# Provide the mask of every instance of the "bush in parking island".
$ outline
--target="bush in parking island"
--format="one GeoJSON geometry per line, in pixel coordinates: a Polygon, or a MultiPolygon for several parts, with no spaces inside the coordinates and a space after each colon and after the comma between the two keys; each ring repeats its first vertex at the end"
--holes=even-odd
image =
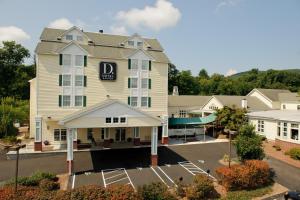
{"type": "MultiPolygon", "coordinates": [[[[51,173],[41,172],[36,172],[30,176],[26,177],[20,177],[18,180],[18,184],[25,186],[38,186],[41,180],[46,179],[54,181],[58,180],[57,179],[56,175],[51,173]]],[[[7,182],[6,185],[10,185],[14,184],[15,180],[14,179],[7,182]]]]}
{"type": "Polygon", "coordinates": [[[112,185],[107,188],[106,191],[108,193],[108,197],[107,200],[139,200],[140,198],[139,199],[138,195],[130,185],[112,185]]]}
{"type": "Polygon", "coordinates": [[[177,198],[169,192],[167,186],[160,182],[154,182],[149,184],[141,186],[138,189],[138,194],[141,199],[148,200],[176,200],[177,198]]]}
{"type": "Polygon", "coordinates": [[[290,156],[291,158],[296,160],[300,160],[300,148],[296,148],[295,146],[295,148],[291,148],[291,149],[285,152],[285,154],[290,156]]]}
{"type": "Polygon", "coordinates": [[[228,190],[254,189],[269,185],[272,181],[271,176],[269,165],[264,161],[256,160],[249,160],[244,163],[245,164],[232,165],[231,168],[227,167],[220,167],[216,169],[216,172],[220,180],[218,181],[228,190]]]}
{"type": "Polygon", "coordinates": [[[208,176],[199,174],[199,175],[194,176],[193,183],[189,186],[186,189],[186,196],[188,200],[192,200],[203,199],[211,197],[215,191],[214,188],[213,182],[208,176]]]}
{"type": "Polygon", "coordinates": [[[39,186],[41,190],[46,191],[51,191],[59,189],[60,186],[58,185],[60,184],[52,180],[46,179],[44,179],[40,181],[39,186]]]}

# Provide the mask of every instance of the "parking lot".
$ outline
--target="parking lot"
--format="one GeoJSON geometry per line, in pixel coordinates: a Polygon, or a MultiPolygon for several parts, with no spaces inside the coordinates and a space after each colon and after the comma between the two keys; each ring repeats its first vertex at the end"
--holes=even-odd
{"type": "Polygon", "coordinates": [[[159,164],[155,167],[150,167],[150,148],[116,149],[112,150],[89,152],[83,152],[75,154],[75,169],[76,173],[70,178],[70,188],[76,188],[85,185],[94,184],[106,187],[116,184],[126,184],[131,185],[135,190],[139,186],[153,182],[161,182],[168,187],[177,186],[177,182],[182,179],[183,183],[190,183],[196,174],[204,174],[215,180],[215,172],[216,167],[220,166],[219,161],[227,151],[228,147],[228,143],[218,143],[218,145],[214,144],[203,144],[179,146],[159,147],[158,151],[159,159],[159,164]]]}

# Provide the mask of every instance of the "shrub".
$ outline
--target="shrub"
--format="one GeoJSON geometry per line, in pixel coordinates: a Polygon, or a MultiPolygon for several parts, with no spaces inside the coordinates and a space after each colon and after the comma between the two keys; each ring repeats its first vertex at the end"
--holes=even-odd
{"type": "Polygon", "coordinates": [[[16,136],[7,136],[3,138],[3,141],[6,143],[11,144],[15,144],[19,142],[19,141],[16,136]]]}
{"type": "Polygon", "coordinates": [[[186,196],[189,200],[193,200],[202,199],[210,197],[213,193],[214,191],[214,187],[213,182],[208,176],[202,175],[196,175],[193,180],[193,184],[188,187],[187,188],[186,192],[186,196]]]}
{"type": "Polygon", "coordinates": [[[216,169],[216,172],[220,179],[220,183],[228,190],[252,189],[258,188],[264,186],[265,186],[271,183],[271,177],[269,165],[266,162],[258,160],[248,160],[250,161],[246,161],[243,165],[232,165],[231,168],[225,167],[221,167],[216,169]]]}
{"type": "Polygon", "coordinates": [[[139,200],[138,195],[130,185],[115,185],[111,186],[106,189],[108,194],[107,200],[139,200]]]}
{"type": "Polygon", "coordinates": [[[160,182],[154,182],[147,185],[144,185],[138,188],[138,194],[140,198],[150,200],[176,200],[176,197],[169,193],[167,186],[160,182]]]}
{"type": "MultiPolygon", "coordinates": [[[[18,184],[25,186],[38,186],[41,180],[46,179],[51,180],[55,180],[57,179],[55,175],[51,173],[39,172],[37,172],[32,175],[28,177],[22,177],[18,178],[18,184]]],[[[15,180],[13,179],[6,183],[6,185],[9,185],[14,184],[15,180]]]]}
{"type": "Polygon", "coordinates": [[[181,176],[178,181],[176,180],[175,182],[177,186],[175,189],[176,189],[176,195],[180,197],[184,197],[186,196],[186,192],[185,190],[187,186],[183,183],[183,179],[181,176]]]}
{"type": "Polygon", "coordinates": [[[41,190],[46,191],[51,191],[59,189],[59,184],[56,182],[52,180],[46,179],[44,179],[40,181],[39,186],[41,190]]]}
{"type": "Polygon", "coordinates": [[[289,151],[285,152],[285,154],[290,156],[291,158],[296,160],[300,160],[300,148],[298,148],[294,147],[296,148],[291,148],[289,151]]]}
{"type": "Polygon", "coordinates": [[[101,186],[91,185],[87,186],[84,186],[77,188],[72,191],[72,199],[76,200],[80,200],[97,199],[107,199],[108,195],[108,194],[105,189],[101,186]]]}

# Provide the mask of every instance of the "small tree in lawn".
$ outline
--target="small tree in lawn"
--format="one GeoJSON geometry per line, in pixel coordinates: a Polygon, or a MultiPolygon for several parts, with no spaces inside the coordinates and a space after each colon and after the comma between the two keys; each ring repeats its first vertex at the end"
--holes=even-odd
{"type": "Polygon", "coordinates": [[[263,138],[255,133],[255,128],[253,125],[247,124],[245,125],[244,125],[240,128],[239,133],[235,140],[234,144],[236,148],[237,154],[240,160],[244,161],[245,160],[252,160],[256,159],[261,160],[265,157],[264,151],[262,145],[263,138]]]}

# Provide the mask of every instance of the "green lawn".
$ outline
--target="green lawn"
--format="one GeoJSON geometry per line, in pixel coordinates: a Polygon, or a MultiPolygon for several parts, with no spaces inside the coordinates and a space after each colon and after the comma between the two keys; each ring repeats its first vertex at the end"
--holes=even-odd
{"type": "Polygon", "coordinates": [[[253,190],[249,190],[233,191],[228,192],[226,197],[221,199],[224,200],[251,200],[253,198],[262,196],[271,192],[272,192],[272,186],[268,186],[266,187],[253,190]]]}

